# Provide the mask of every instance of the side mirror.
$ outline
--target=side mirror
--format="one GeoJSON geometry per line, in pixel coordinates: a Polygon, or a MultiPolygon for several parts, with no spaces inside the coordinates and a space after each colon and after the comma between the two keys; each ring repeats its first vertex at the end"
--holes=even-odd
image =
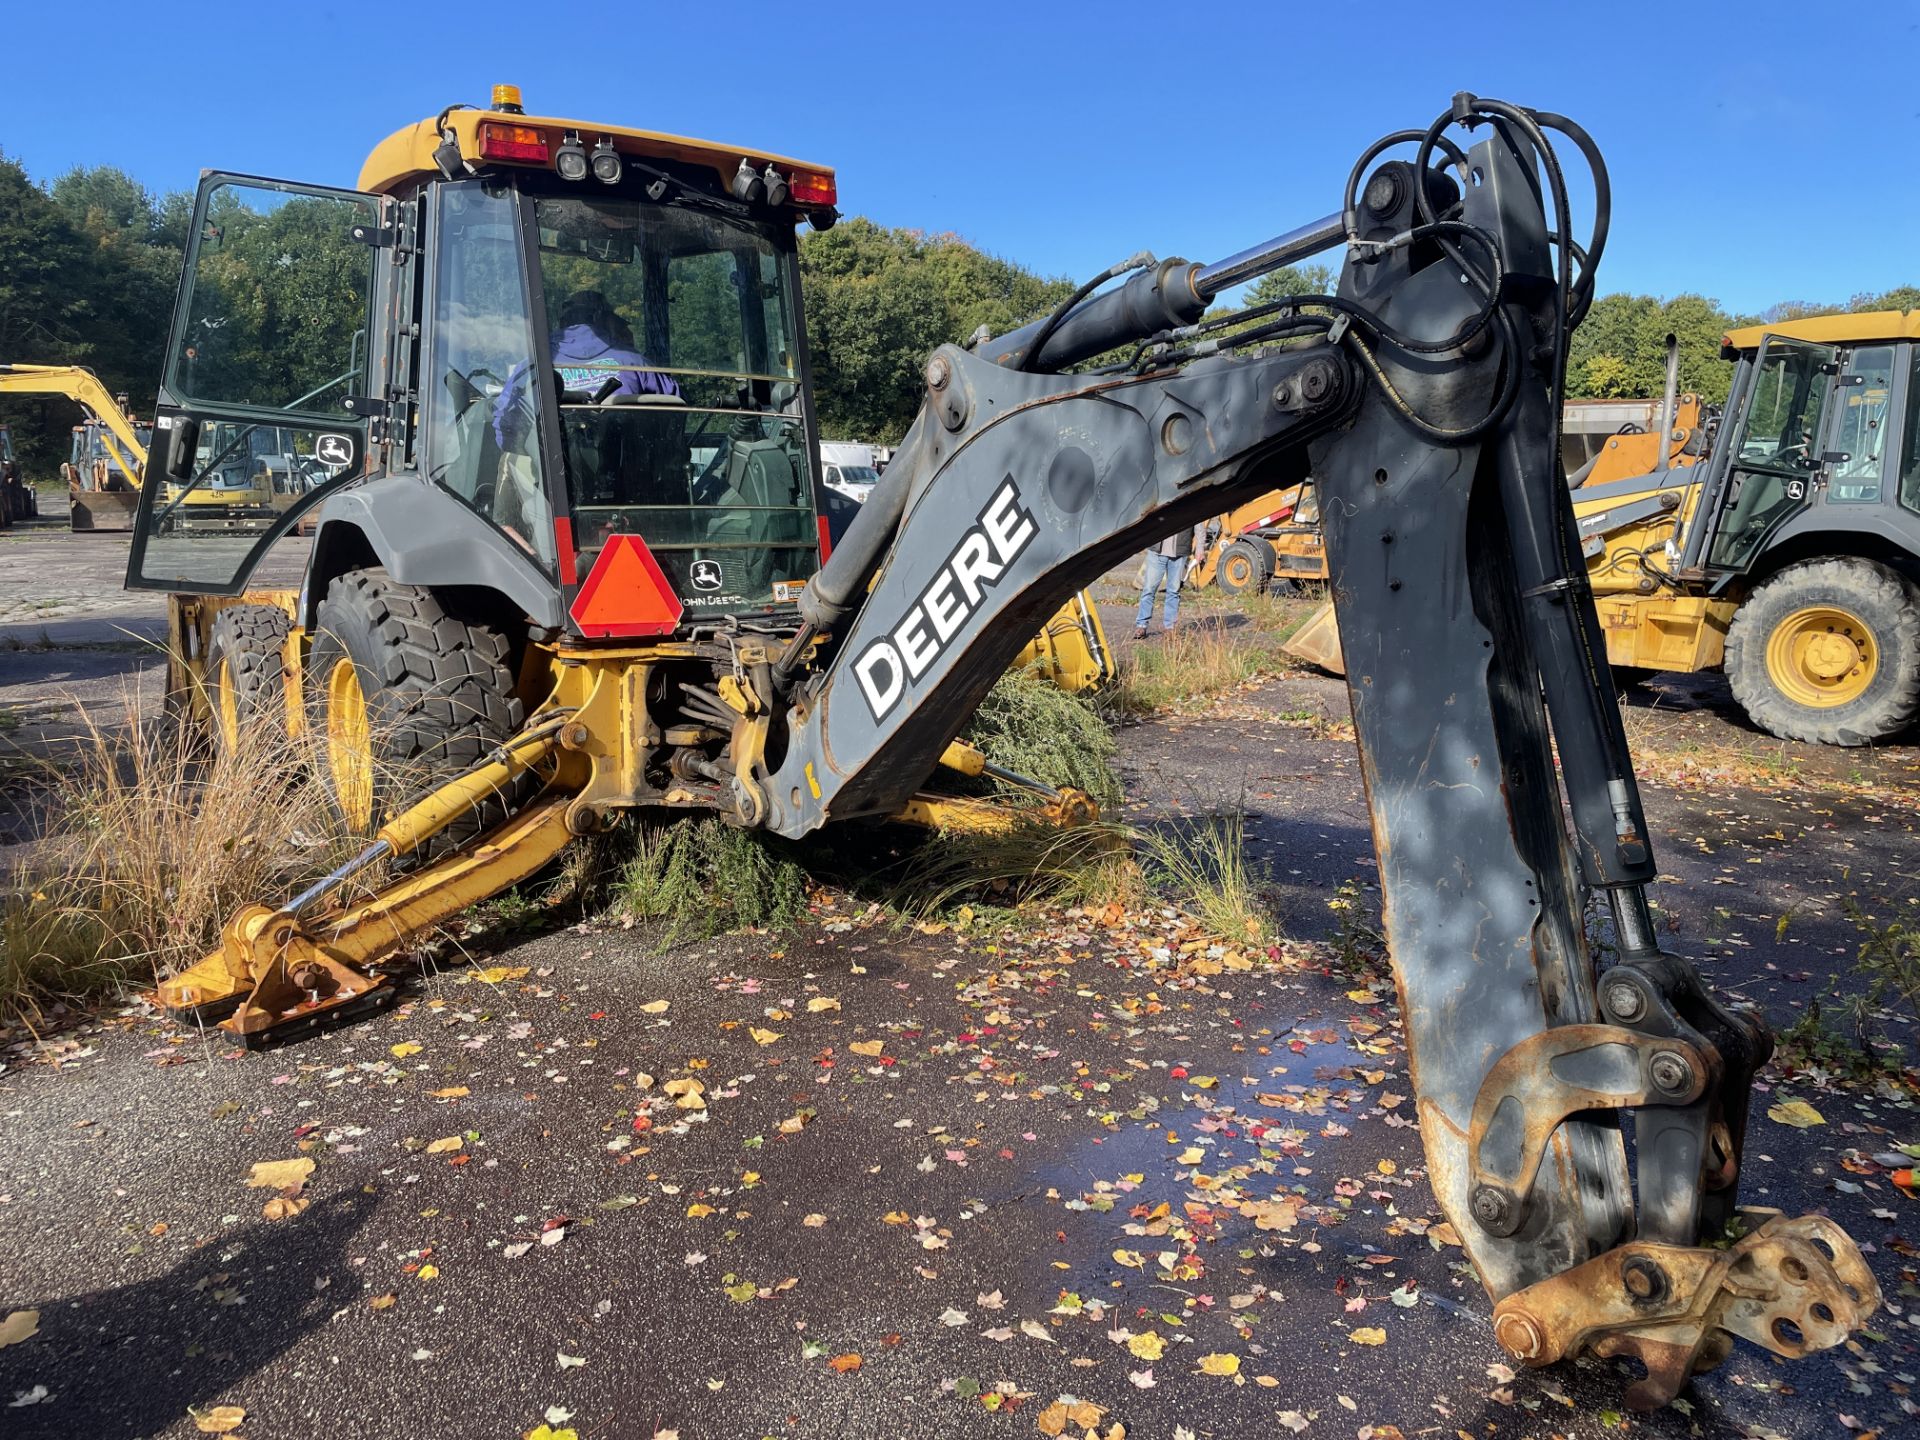
{"type": "Polygon", "coordinates": [[[182,417],[176,420],[169,439],[165,474],[171,479],[184,482],[190,479],[198,445],[200,422],[195,419],[182,417]]]}

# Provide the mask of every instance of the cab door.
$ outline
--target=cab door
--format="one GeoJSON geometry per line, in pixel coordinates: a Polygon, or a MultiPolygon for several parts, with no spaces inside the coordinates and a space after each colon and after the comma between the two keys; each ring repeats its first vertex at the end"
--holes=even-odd
{"type": "Polygon", "coordinates": [[[1708,571],[1726,576],[1744,572],[1772,535],[1811,502],[1823,463],[1826,415],[1833,379],[1838,373],[1835,348],[1771,335],[1763,344],[1742,397],[1742,409],[1725,440],[1727,470],[1717,495],[1717,515],[1706,558],[1708,571]]]}
{"type": "Polygon", "coordinates": [[[369,472],[369,417],[384,407],[370,399],[387,357],[375,313],[376,266],[391,235],[390,202],[367,194],[215,172],[200,183],[136,517],[126,584],[131,588],[227,595],[240,593],[263,554],[329,493],[369,472]]]}

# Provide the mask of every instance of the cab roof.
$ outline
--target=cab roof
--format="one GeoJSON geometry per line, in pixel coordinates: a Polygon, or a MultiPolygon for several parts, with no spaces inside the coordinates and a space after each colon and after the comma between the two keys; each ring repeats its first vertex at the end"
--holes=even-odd
{"type": "MultiPolygon", "coordinates": [[[[745,158],[757,168],[771,163],[785,170],[803,170],[831,180],[832,168],[763,150],[742,148],[664,133],[573,119],[532,115],[497,109],[457,108],[445,113],[444,126],[454,134],[463,159],[477,165],[482,163],[480,126],[488,124],[538,128],[545,135],[549,150],[557,148],[566,132],[577,132],[589,149],[603,137],[611,139],[620,154],[706,166],[716,170],[724,190],[745,158]]],[[[435,119],[428,118],[393,133],[374,148],[361,168],[357,189],[375,193],[395,193],[415,181],[441,177],[433,156],[442,139],[435,119]]]]}
{"type": "Polygon", "coordinates": [[[1817,343],[1832,344],[1909,339],[1920,339],[1920,308],[1909,312],[1883,311],[1833,314],[1739,328],[1726,332],[1722,348],[1725,358],[1734,358],[1739,352],[1757,350],[1766,336],[1777,336],[1817,343]]]}

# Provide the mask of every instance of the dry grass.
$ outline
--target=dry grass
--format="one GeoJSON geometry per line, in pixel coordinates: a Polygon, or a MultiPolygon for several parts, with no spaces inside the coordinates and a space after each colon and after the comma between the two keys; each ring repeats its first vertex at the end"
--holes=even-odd
{"type": "Polygon", "coordinates": [[[1246,858],[1244,806],[1236,805],[1211,813],[1172,820],[1155,829],[1134,832],[1134,842],[1150,886],[1213,933],[1236,944],[1267,944],[1279,937],[1270,913],[1258,895],[1263,876],[1246,858]]]}
{"type": "Polygon", "coordinates": [[[1192,708],[1267,678],[1300,671],[1304,667],[1283,652],[1281,645],[1293,626],[1278,631],[1253,624],[1233,626],[1202,620],[1180,625],[1172,632],[1135,645],[1123,660],[1108,703],[1123,715],[1141,715],[1192,708]]]}
{"type": "Polygon", "coordinates": [[[31,1017],[39,1001],[107,992],[196,962],[217,945],[221,928],[239,904],[279,899],[321,875],[359,847],[331,817],[318,767],[284,737],[253,736],[231,757],[184,740],[174,721],[145,714],[136,692],[126,699],[127,724],[107,730],[81,710],[84,733],[71,754],[42,772],[51,818],[30,862],[0,878],[0,1014],[31,1017]]]}

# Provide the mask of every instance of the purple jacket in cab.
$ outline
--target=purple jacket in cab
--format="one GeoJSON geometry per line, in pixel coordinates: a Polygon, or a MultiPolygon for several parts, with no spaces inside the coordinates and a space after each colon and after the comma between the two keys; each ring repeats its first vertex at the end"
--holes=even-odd
{"type": "MultiPolygon", "coordinates": [[[[611,374],[620,381],[614,393],[680,395],[679,387],[671,377],[645,368],[607,369],[611,365],[646,367],[649,363],[639,351],[617,347],[604,340],[587,324],[573,324],[554,337],[550,356],[565,389],[596,391],[611,374]]],[[[531,367],[523,363],[514,367],[494,406],[493,423],[496,441],[503,447],[521,436],[526,428],[524,413],[516,418],[516,403],[522,396],[520,383],[531,367]]]]}

